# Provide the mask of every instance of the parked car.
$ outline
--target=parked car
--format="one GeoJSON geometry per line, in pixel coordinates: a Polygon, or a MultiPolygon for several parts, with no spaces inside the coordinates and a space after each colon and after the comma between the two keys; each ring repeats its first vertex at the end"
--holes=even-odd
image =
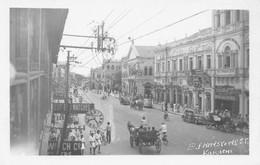
{"type": "Polygon", "coordinates": [[[148,98],[144,98],[144,107],[152,108],[153,107],[152,102],[152,100],[148,98]]]}
{"type": "Polygon", "coordinates": [[[128,100],[124,98],[120,98],[120,104],[125,105],[130,105],[130,101],[128,101],[128,100]]]}
{"type": "Polygon", "coordinates": [[[206,122],[206,120],[205,115],[196,113],[194,113],[194,110],[190,109],[186,109],[183,114],[182,116],[183,120],[189,123],[193,123],[197,124],[201,123],[199,124],[205,124],[206,122]]]}

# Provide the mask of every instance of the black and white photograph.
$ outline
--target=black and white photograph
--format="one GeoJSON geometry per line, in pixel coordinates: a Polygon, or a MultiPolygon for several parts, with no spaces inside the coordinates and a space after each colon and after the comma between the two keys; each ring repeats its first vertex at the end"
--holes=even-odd
{"type": "Polygon", "coordinates": [[[24,1],[7,1],[4,7],[4,48],[5,64],[0,70],[5,76],[7,86],[3,85],[5,105],[2,109],[5,113],[1,126],[4,130],[4,142],[8,149],[0,152],[5,163],[18,162],[11,157],[33,157],[36,162],[38,158],[72,160],[70,164],[78,158],[82,161],[103,159],[110,162],[110,156],[130,164],[135,158],[143,164],[171,163],[190,164],[193,158],[200,164],[226,164],[259,164],[259,160],[250,157],[259,154],[260,131],[259,126],[259,89],[259,73],[257,52],[259,41],[253,39],[259,38],[259,32],[254,28],[259,27],[259,2],[252,0],[247,2],[215,1],[210,2],[197,0],[177,1],[162,0],[104,1],[81,0],[71,1],[24,1]],[[3,158],[6,154],[10,158],[3,158]]]}

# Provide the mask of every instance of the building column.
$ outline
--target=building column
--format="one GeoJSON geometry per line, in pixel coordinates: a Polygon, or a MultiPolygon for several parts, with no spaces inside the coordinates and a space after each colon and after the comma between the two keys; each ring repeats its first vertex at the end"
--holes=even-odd
{"type": "Polygon", "coordinates": [[[194,99],[193,103],[192,108],[195,108],[195,105],[199,102],[197,101],[198,99],[198,92],[197,91],[193,91],[193,101],[194,99]]]}
{"type": "Polygon", "coordinates": [[[202,103],[201,108],[201,112],[205,113],[206,111],[206,95],[204,91],[202,93],[201,91],[202,97],[202,103]]]}
{"type": "Polygon", "coordinates": [[[167,102],[167,90],[165,90],[164,93],[164,101],[167,102]]]}
{"type": "Polygon", "coordinates": [[[185,103],[185,94],[183,89],[181,94],[182,98],[182,103],[180,104],[184,105],[185,103]]]}
{"type": "Polygon", "coordinates": [[[178,90],[176,88],[175,91],[176,104],[179,103],[180,104],[178,100],[178,90]]]}
{"type": "Polygon", "coordinates": [[[214,112],[215,108],[215,81],[214,83],[215,80],[212,76],[211,80],[212,84],[211,91],[210,99],[211,103],[211,111],[209,112],[214,112]]]}
{"type": "Polygon", "coordinates": [[[173,88],[170,88],[170,102],[172,105],[173,101],[173,88]]]}

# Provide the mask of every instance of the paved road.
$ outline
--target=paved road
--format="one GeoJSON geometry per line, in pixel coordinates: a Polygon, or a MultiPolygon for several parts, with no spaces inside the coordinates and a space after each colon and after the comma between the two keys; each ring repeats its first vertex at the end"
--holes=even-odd
{"type": "MultiPolygon", "coordinates": [[[[226,133],[213,129],[208,129],[203,125],[189,124],[181,120],[180,116],[174,115],[170,115],[170,120],[166,121],[168,132],[168,137],[169,141],[168,145],[162,145],[161,155],[182,154],[186,155],[195,154],[201,155],[204,154],[249,154],[249,148],[248,135],[226,133]]],[[[129,141],[129,133],[127,127],[127,121],[131,121],[132,125],[139,126],[141,119],[144,115],[147,118],[149,126],[153,126],[158,130],[162,122],[164,122],[162,112],[154,109],[146,108],[143,111],[130,109],[130,107],[125,105],[121,105],[118,99],[111,96],[105,100],[100,99],[101,95],[89,91],[86,95],[83,95],[84,101],[89,102],[91,101],[95,103],[96,109],[101,110],[105,117],[105,123],[100,127],[105,128],[106,124],[108,121],[112,123],[112,143],[102,146],[101,155],[139,155],[138,149],[137,147],[131,148],[129,141]]],[[[157,155],[155,147],[146,147],[144,151],[144,155],[157,155]]],[[[80,122],[84,125],[84,115],[80,115],[80,122]]],[[[85,132],[85,139],[88,139],[89,127],[85,132]]],[[[86,150],[85,154],[89,154],[88,149],[86,150]]],[[[87,143],[87,148],[90,146],[87,143]]]]}

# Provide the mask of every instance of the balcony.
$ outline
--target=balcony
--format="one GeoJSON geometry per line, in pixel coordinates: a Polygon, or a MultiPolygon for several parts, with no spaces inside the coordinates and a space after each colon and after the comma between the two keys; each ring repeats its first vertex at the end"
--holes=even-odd
{"type": "Polygon", "coordinates": [[[224,68],[220,69],[216,69],[216,76],[220,76],[227,77],[231,76],[232,77],[237,75],[237,69],[235,68],[229,68],[225,69],[224,68]]]}

